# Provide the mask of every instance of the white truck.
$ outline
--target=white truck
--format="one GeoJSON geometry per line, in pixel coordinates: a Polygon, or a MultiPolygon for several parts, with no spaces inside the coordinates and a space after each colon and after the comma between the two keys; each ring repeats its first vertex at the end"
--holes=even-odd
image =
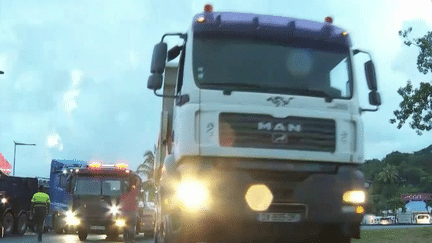
{"type": "Polygon", "coordinates": [[[163,97],[160,132],[155,163],[155,178],[157,209],[155,233],[155,242],[190,242],[243,241],[265,242],[302,240],[306,238],[317,238],[334,242],[350,242],[352,238],[359,238],[365,200],[364,175],[359,169],[364,160],[362,123],[361,114],[365,111],[376,111],[381,103],[372,59],[365,63],[365,71],[369,90],[369,102],[377,109],[362,109],[359,104],[359,86],[355,79],[353,64],[354,55],[364,51],[352,50],[348,33],[333,25],[330,17],[323,23],[293,18],[230,12],[213,12],[211,5],[205,5],[204,12],[194,16],[191,28],[185,33],[166,33],[154,49],[148,86],[158,96],[163,97]],[[163,39],[168,36],[178,36],[184,43],[169,49],[163,39]],[[179,64],[172,64],[177,58],[179,64]]]}

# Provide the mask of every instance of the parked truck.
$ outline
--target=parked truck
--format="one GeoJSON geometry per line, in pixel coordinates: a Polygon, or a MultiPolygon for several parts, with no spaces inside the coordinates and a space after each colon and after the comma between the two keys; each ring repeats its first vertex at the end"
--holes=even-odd
{"type": "Polygon", "coordinates": [[[49,194],[51,202],[49,212],[46,219],[45,226],[53,230],[59,234],[68,232],[70,230],[65,221],[66,213],[69,209],[71,201],[71,196],[66,190],[66,185],[67,179],[70,173],[75,170],[81,168],[85,168],[87,164],[86,161],[78,160],[64,160],[54,159],[51,161],[50,176],[48,181],[49,187],[49,194]]]}
{"type": "Polygon", "coordinates": [[[30,217],[31,213],[31,199],[34,193],[38,192],[38,182],[37,178],[10,176],[5,175],[7,174],[1,174],[0,177],[0,237],[6,236],[12,234],[23,235],[26,231],[29,225],[31,225],[30,217]]]}
{"type": "Polygon", "coordinates": [[[360,107],[359,83],[355,79],[353,61],[355,54],[368,52],[352,49],[349,35],[346,31],[333,25],[330,16],[323,23],[295,18],[233,12],[213,12],[212,5],[205,5],[204,12],[194,16],[191,28],[185,33],[166,33],[154,48],[148,87],[158,96],[163,97],[162,105],[160,135],[158,139],[155,166],[155,178],[157,209],[155,233],[155,242],[189,242],[244,241],[265,242],[302,240],[306,238],[317,238],[333,242],[350,242],[351,238],[360,238],[360,224],[363,218],[365,198],[364,176],[359,167],[364,161],[362,112],[376,111],[381,103],[372,59],[364,63],[369,92],[369,102],[375,109],[360,107]],[[178,36],[183,43],[169,49],[164,38],[178,36]]]}

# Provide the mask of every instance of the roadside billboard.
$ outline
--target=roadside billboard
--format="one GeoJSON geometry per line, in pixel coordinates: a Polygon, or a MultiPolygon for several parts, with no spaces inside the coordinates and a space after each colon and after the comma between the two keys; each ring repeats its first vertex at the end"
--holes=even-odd
{"type": "Polygon", "coordinates": [[[415,193],[411,194],[402,194],[401,196],[401,200],[405,202],[412,201],[427,201],[431,200],[432,194],[430,193],[415,193]]]}
{"type": "Polygon", "coordinates": [[[9,175],[11,171],[11,167],[12,168],[10,164],[4,157],[0,152],[0,170],[4,173],[8,175],[9,175]]]}

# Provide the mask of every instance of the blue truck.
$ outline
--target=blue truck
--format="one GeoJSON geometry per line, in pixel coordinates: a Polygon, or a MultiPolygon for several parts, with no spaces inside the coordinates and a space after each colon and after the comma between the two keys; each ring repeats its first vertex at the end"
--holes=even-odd
{"type": "Polygon", "coordinates": [[[86,161],[76,160],[62,160],[54,159],[51,163],[50,175],[49,182],[49,194],[51,202],[50,209],[46,219],[46,227],[51,229],[60,234],[69,231],[64,219],[68,210],[68,207],[71,201],[71,196],[66,190],[66,185],[68,174],[72,171],[86,166],[86,161]]]}
{"type": "Polygon", "coordinates": [[[38,191],[38,182],[37,178],[9,176],[5,174],[0,174],[0,237],[6,236],[12,234],[23,235],[31,223],[30,219],[31,201],[32,195],[38,191]]]}

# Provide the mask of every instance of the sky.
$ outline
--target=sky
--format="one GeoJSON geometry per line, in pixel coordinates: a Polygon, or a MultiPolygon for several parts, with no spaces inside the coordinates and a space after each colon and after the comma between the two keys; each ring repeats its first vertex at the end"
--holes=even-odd
{"type": "MultiPolygon", "coordinates": [[[[365,159],[382,158],[394,151],[409,153],[420,150],[432,144],[432,132],[419,136],[406,125],[400,130],[388,123],[402,98],[395,92],[409,80],[415,85],[432,80],[431,74],[423,75],[417,71],[416,60],[419,50],[414,47],[406,47],[398,34],[399,30],[414,27],[412,37],[420,37],[432,30],[432,2],[428,0],[366,0],[362,1],[328,0],[315,1],[257,0],[240,1],[232,0],[207,1],[197,0],[91,0],[46,0],[42,1],[22,0],[0,0],[0,69],[6,73],[0,76],[0,152],[12,164],[14,160],[14,142],[36,144],[36,146],[16,146],[15,174],[19,176],[48,177],[51,159],[71,159],[86,160],[99,158],[112,162],[120,159],[129,161],[129,167],[135,169],[142,161],[144,151],[153,149],[157,139],[160,119],[161,99],[146,88],[153,46],[160,41],[161,36],[168,32],[186,32],[195,14],[202,12],[204,4],[212,3],[215,11],[229,11],[276,15],[313,20],[322,22],[326,16],[333,16],[334,24],[345,29],[350,34],[354,48],[370,51],[376,66],[379,90],[383,103],[377,112],[365,112],[364,118],[365,159]]],[[[359,56],[356,71],[359,83],[366,84],[362,67],[367,58],[359,56]]],[[[363,107],[367,107],[368,91],[363,88],[359,90],[363,107]]]]}

